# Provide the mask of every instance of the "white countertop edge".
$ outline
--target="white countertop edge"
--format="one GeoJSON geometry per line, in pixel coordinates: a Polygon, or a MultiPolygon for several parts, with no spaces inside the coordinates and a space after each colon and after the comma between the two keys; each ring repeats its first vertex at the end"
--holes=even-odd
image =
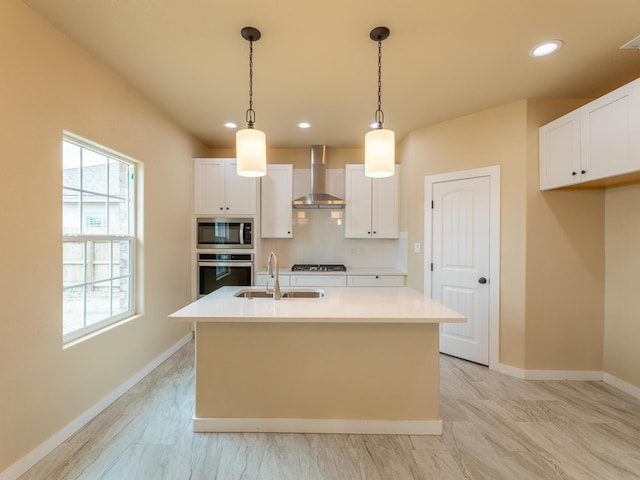
{"type": "Polygon", "coordinates": [[[424,319],[426,318],[380,318],[360,317],[338,318],[314,317],[285,317],[281,316],[261,317],[196,317],[180,316],[170,315],[169,319],[173,321],[182,322],[225,323],[284,323],[327,324],[388,324],[392,325],[411,324],[428,324],[451,323],[465,323],[467,318],[461,317],[443,317],[424,319]]]}
{"type": "MultiPolygon", "coordinates": [[[[342,323],[413,324],[462,323],[467,321],[464,316],[436,302],[417,291],[407,287],[323,287],[326,296],[319,298],[296,298],[275,300],[270,298],[238,298],[233,295],[247,287],[223,287],[218,290],[186,306],[170,315],[168,320],[180,322],[255,323],[342,323]]],[[[259,291],[265,288],[249,287],[249,289],[259,291]]],[[[285,288],[284,290],[307,290],[296,288],[285,288]]]]}

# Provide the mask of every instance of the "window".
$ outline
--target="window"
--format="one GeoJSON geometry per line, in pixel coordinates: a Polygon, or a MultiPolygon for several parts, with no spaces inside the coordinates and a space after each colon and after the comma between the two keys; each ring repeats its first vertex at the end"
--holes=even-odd
{"type": "Polygon", "coordinates": [[[133,290],[134,285],[135,221],[134,189],[135,181],[135,162],[124,156],[66,133],[63,139],[63,301],[63,341],[69,341],[132,315],[135,309],[133,290]]]}

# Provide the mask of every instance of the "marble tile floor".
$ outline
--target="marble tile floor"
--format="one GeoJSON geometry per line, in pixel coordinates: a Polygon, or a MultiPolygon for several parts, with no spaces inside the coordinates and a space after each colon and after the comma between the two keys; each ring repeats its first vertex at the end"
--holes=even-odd
{"type": "Polygon", "coordinates": [[[284,434],[195,434],[191,430],[194,396],[193,342],[184,347],[24,475],[19,480],[85,479],[90,480],[182,480],[211,479],[240,480],[449,480],[470,479],[505,480],[526,479],[601,480],[640,479],[640,401],[602,382],[566,381],[524,381],[500,374],[478,365],[441,355],[441,414],[444,421],[443,436],[284,434]]]}

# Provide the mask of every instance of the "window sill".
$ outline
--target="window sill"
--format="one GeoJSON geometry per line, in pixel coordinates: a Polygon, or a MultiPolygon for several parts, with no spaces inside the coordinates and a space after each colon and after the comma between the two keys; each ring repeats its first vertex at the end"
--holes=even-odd
{"type": "Polygon", "coordinates": [[[67,339],[63,339],[63,350],[67,349],[82,343],[108,331],[135,320],[141,317],[141,314],[134,314],[128,317],[115,321],[104,326],[99,327],[95,330],[89,331],[85,333],[79,332],[71,338],[67,339]]]}

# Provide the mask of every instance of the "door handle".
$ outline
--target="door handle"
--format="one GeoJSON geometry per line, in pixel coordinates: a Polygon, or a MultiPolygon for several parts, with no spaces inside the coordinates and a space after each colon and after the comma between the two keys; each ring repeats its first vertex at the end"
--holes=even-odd
{"type": "Polygon", "coordinates": [[[485,284],[487,283],[487,279],[484,277],[480,277],[478,281],[481,284],[485,284]]]}

